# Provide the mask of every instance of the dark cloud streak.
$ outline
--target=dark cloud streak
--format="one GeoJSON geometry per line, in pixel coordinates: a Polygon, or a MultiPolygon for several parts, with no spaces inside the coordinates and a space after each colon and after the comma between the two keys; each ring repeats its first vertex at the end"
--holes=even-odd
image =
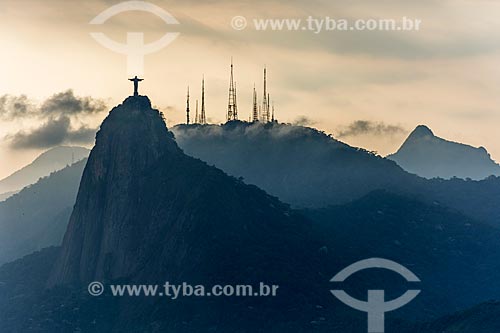
{"type": "Polygon", "coordinates": [[[76,97],[71,89],[66,91],[56,94],[49,98],[41,105],[40,110],[42,113],[57,114],[90,114],[102,112],[106,109],[106,104],[101,100],[94,99],[90,97],[76,97]]]}
{"type": "Polygon", "coordinates": [[[32,114],[35,108],[35,107],[29,100],[26,95],[16,96],[8,95],[4,95],[0,97],[0,120],[12,120],[20,117],[24,118],[32,114]]]}
{"type": "Polygon", "coordinates": [[[393,135],[406,133],[405,129],[398,125],[393,125],[387,124],[380,122],[375,122],[363,120],[357,120],[338,132],[337,136],[338,138],[349,137],[353,137],[363,135],[374,135],[378,136],[383,135],[393,135]]]}
{"type": "Polygon", "coordinates": [[[63,117],[50,119],[41,126],[31,131],[27,132],[23,131],[6,138],[10,141],[11,148],[18,149],[33,149],[48,148],[67,143],[88,143],[92,141],[97,130],[85,126],[78,128],[72,128],[70,118],[65,116],[61,116],[63,117]]]}
{"type": "Polygon", "coordinates": [[[33,129],[20,131],[20,132],[8,135],[5,138],[11,148],[18,149],[31,149],[48,148],[67,143],[77,143],[84,144],[92,142],[97,130],[84,126],[76,128],[72,126],[72,120],[78,119],[80,116],[97,114],[106,110],[106,106],[105,102],[99,99],[94,99],[90,97],[83,97],[75,96],[73,90],[69,90],[55,94],[37,106],[24,95],[19,96],[5,95],[0,97],[0,120],[7,121],[22,120],[22,119],[39,121],[41,125],[33,129]]]}
{"type": "Polygon", "coordinates": [[[306,127],[311,126],[315,124],[315,121],[306,116],[302,115],[299,115],[293,122],[292,121],[293,125],[299,126],[303,126],[306,127]]]}
{"type": "Polygon", "coordinates": [[[95,114],[106,110],[106,105],[104,101],[99,99],[94,99],[90,97],[81,97],[75,96],[73,90],[69,90],[55,94],[37,106],[25,95],[18,96],[6,95],[0,96],[0,120],[4,120],[9,121],[21,118],[23,119],[34,118],[44,120],[55,117],[66,116],[75,116],[85,114],[95,114]]]}

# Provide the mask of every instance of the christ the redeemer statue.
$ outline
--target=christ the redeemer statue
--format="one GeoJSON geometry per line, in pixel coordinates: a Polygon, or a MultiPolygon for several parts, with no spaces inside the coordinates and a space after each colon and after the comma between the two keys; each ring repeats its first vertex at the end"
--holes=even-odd
{"type": "Polygon", "coordinates": [[[139,96],[138,91],[138,86],[139,82],[143,81],[143,79],[139,79],[136,75],[134,78],[128,80],[134,82],[134,96],[139,96]]]}

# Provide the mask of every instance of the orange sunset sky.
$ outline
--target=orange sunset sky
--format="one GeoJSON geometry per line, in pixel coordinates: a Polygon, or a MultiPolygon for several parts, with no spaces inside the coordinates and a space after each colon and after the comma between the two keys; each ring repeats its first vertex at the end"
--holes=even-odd
{"type": "Polygon", "coordinates": [[[268,89],[275,104],[278,121],[307,124],[325,131],[350,144],[377,151],[382,155],[394,152],[417,124],[426,124],[438,135],[444,138],[486,148],[495,160],[500,161],[500,145],[498,126],[500,122],[500,2],[488,0],[430,0],[300,1],[296,0],[256,1],[211,0],[207,1],[150,1],[175,16],[180,25],[167,25],[155,15],[141,12],[122,13],[98,27],[88,24],[94,17],[107,8],[121,2],[106,0],[76,1],[48,0],[2,0],[0,14],[1,68],[0,99],[0,179],[26,164],[43,151],[57,144],[92,146],[92,140],[81,132],[92,132],[106,115],[109,109],[131,94],[132,85],[127,80],[126,57],[101,46],[90,36],[90,32],[101,31],[118,42],[125,42],[127,32],[144,32],[148,42],[156,40],[169,31],[180,32],[179,37],[165,49],[145,57],[144,81],[140,88],[165,115],[169,126],[185,121],[185,97],[187,85],[191,87],[191,105],[200,98],[201,78],[205,75],[207,114],[210,123],[225,122],[230,58],[234,59],[240,119],[248,119],[252,106],[252,90],[255,82],[260,98],[262,94],[262,70],[265,64],[268,69],[268,89]],[[238,32],[230,26],[233,16],[245,16],[250,23],[253,18],[289,18],[326,17],[352,19],[412,17],[422,20],[420,31],[323,31],[317,34],[310,31],[257,31],[250,26],[238,32]],[[71,112],[47,112],[52,96],[71,89],[74,93],[66,95],[96,107],[90,111],[76,109],[71,112]],[[60,135],[44,143],[41,133],[52,126],[61,130],[60,135]],[[367,121],[371,127],[365,131],[347,131],[355,121],[367,121]],[[20,111],[19,103],[28,108],[20,111]]]}

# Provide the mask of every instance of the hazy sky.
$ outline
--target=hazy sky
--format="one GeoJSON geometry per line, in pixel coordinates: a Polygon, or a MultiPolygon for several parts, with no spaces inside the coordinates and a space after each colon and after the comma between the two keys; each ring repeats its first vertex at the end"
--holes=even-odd
{"type": "Polygon", "coordinates": [[[173,15],[181,24],[168,26],[153,14],[137,12],[123,13],[96,27],[88,24],[96,15],[120,1],[0,0],[0,39],[2,43],[0,93],[0,179],[23,165],[46,148],[60,143],[89,145],[94,130],[110,109],[131,93],[132,85],[127,80],[126,56],[112,52],[98,44],[88,33],[100,31],[119,42],[125,42],[127,32],[144,32],[147,42],[155,41],[169,31],[180,32],[180,36],[166,48],[145,58],[145,80],[141,85],[141,92],[148,95],[156,106],[166,114],[169,126],[184,121],[186,85],[191,85],[192,109],[200,94],[201,78],[205,74],[207,114],[210,122],[225,121],[230,57],[234,58],[240,119],[248,119],[252,104],[252,89],[255,82],[261,98],[262,84],[262,68],[267,65],[270,91],[279,121],[305,123],[341,137],[343,141],[385,154],[393,152],[416,125],[425,123],[439,136],[473,145],[486,147],[496,161],[500,160],[499,124],[500,88],[500,2],[491,0],[390,0],[314,1],[283,0],[275,1],[193,0],[151,1],[173,15]],[[305,20],[310,15],[316,18],[328,17],[339,19],[400,18],[405,16],[422,20],[421,31],[334,32],[326,31],[316,34],[309,31],[256,31],[251,27],[241,31],[232,30],[230,23],[234,16],[245,16],[250,24],[253,18],[300,18],[305,20]],[[362,132],[355,125],[359,121],[367,122],[362,132]]]}

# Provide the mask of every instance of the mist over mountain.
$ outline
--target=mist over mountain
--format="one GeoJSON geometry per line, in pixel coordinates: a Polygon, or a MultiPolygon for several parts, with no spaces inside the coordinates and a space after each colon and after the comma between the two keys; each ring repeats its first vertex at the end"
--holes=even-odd
{"type": "MultiPolygon", "coordinates": [[[[311,128],[279,124],[249,124],[232,122],[223,126],[210,125],[202,126],[178,126],[174,128],[179,145],[188,153],[217,166],[236,177],[243,177],[245,182],[257,185],[284,201],[300,207],[322,207],[350,202],[366,195],[372,191],[383,189],[412,197],[432,205],[438,203],[455,209],[473,218],[498,226],[500,219],[500,207],[495,203],[500,201],[500,179],[494,178],[478,181],[468,181],[460,179],[444,180],[437,179],[426,180],[407,173],[394,163],[359,149],[353,148],[311,128]]],[[[36,186],[36,192],[41,201],[23,199],[26,192],[17,199],[0,205],[0,225],[16,221],[19,230],[31,227],[33,215],[25,212],[36,212],[40,225],[46,224],[46,238],[54,242],[43,242],[46,246],[59,245],[63,231],[62,227],[54,230],[49,227],[52,220],[66,223],[75,199],[83,168],[83,163],[67,174],[72,179],[55,181],[63,175],[58,173],[51,176],[57,186],[36,186]],[[45,205],[46,209],[38,209],[39,205],[45,205]],[[19,212],[26,213],[18,218],[19,212]],[[54,218],[61,215],[61,219],[54,218]]],[[[21,234],[5,235],[9,244],[25,244],[21,234]]],[[[14,251],[4,258],[0,255],[0,263],[30,253],[26,251],[14,251]]],[[[28,247],[32,250],[40,247],[28,247]]]]}
{"type": "Polygon", "coordinates": [[[231,175],[243,178],[245,182],[256,185],[286,202],[298,207],[323,207],[331,205],[347,203],[360,198],[375,190],[385,190],[412,197],[431,204],[437,202],[455,209],[471,217],[498,226],[500,225],[500,207],[495,203],[500,201],[500,178],[494,177],[475,182],[458,179],[447,180],[437,179],[428,180],[406,172],[393,161],[377,156],[362,149],[351,147],[313,128],[274,123],[265,124],[257,123],[231,122],[223,125],[177,125],[173,130],[180,147],[189,155],[199,158],[220,168],[231,175]]]}
{"type": "Polygon", "coordinates": [[[233,176],[242,178],[248,183],[256,185],[286,202],[299,207],[322,207],[338,203],[344,203],[361,197],[373,190],[385,188],[397,183],[407,174],[393,162],[370,153],[365,150],[349,146],[313,128],[275,123],[260,123],[230,122],[222,125],[178,125],[172,129],[180,146],[186,153],[216,166],[233,176]]]}
{"type": "MultiPolygon", "coordinates": [[[[34,183],[43,177],[47,176],[51,173],[62,169],[65,167],[83,159],[87,157],[90,151],[88,149],[81,147],[70,147],[63,146],[59,147],[53,148],[43,153],[34,160],[33,162],[0,181],[0,194],[4,194],[8,192],[12,194],[16,193],[23,188],[34,183]]],[[[5,194],[3,199],[6,199],[5,194]]]]}
{"type": "Polygon", "coordinates": [[[410,173],[414,173],[425,178],[433,178],[438,177],[446,179],[455,177],[472,179],[477,180],[483,179],[493,175],[500,176],[500,166],[492,160],[486,149],[482,147],[478,148],[459,143],[448,141],[438,137],[426,126],[420,125],[412,132],[396,153],[386,157],[393,160],[410,173]]]}
{"type": "Polygon", "coordinates": [[[35,184],[25,188],[5,201],[0,203],[0,264],[16,259],[48,246],[60,245],[74,204],[83,169],[86,163],[86,158],[76,163],[41,179],[35,184]]]}

